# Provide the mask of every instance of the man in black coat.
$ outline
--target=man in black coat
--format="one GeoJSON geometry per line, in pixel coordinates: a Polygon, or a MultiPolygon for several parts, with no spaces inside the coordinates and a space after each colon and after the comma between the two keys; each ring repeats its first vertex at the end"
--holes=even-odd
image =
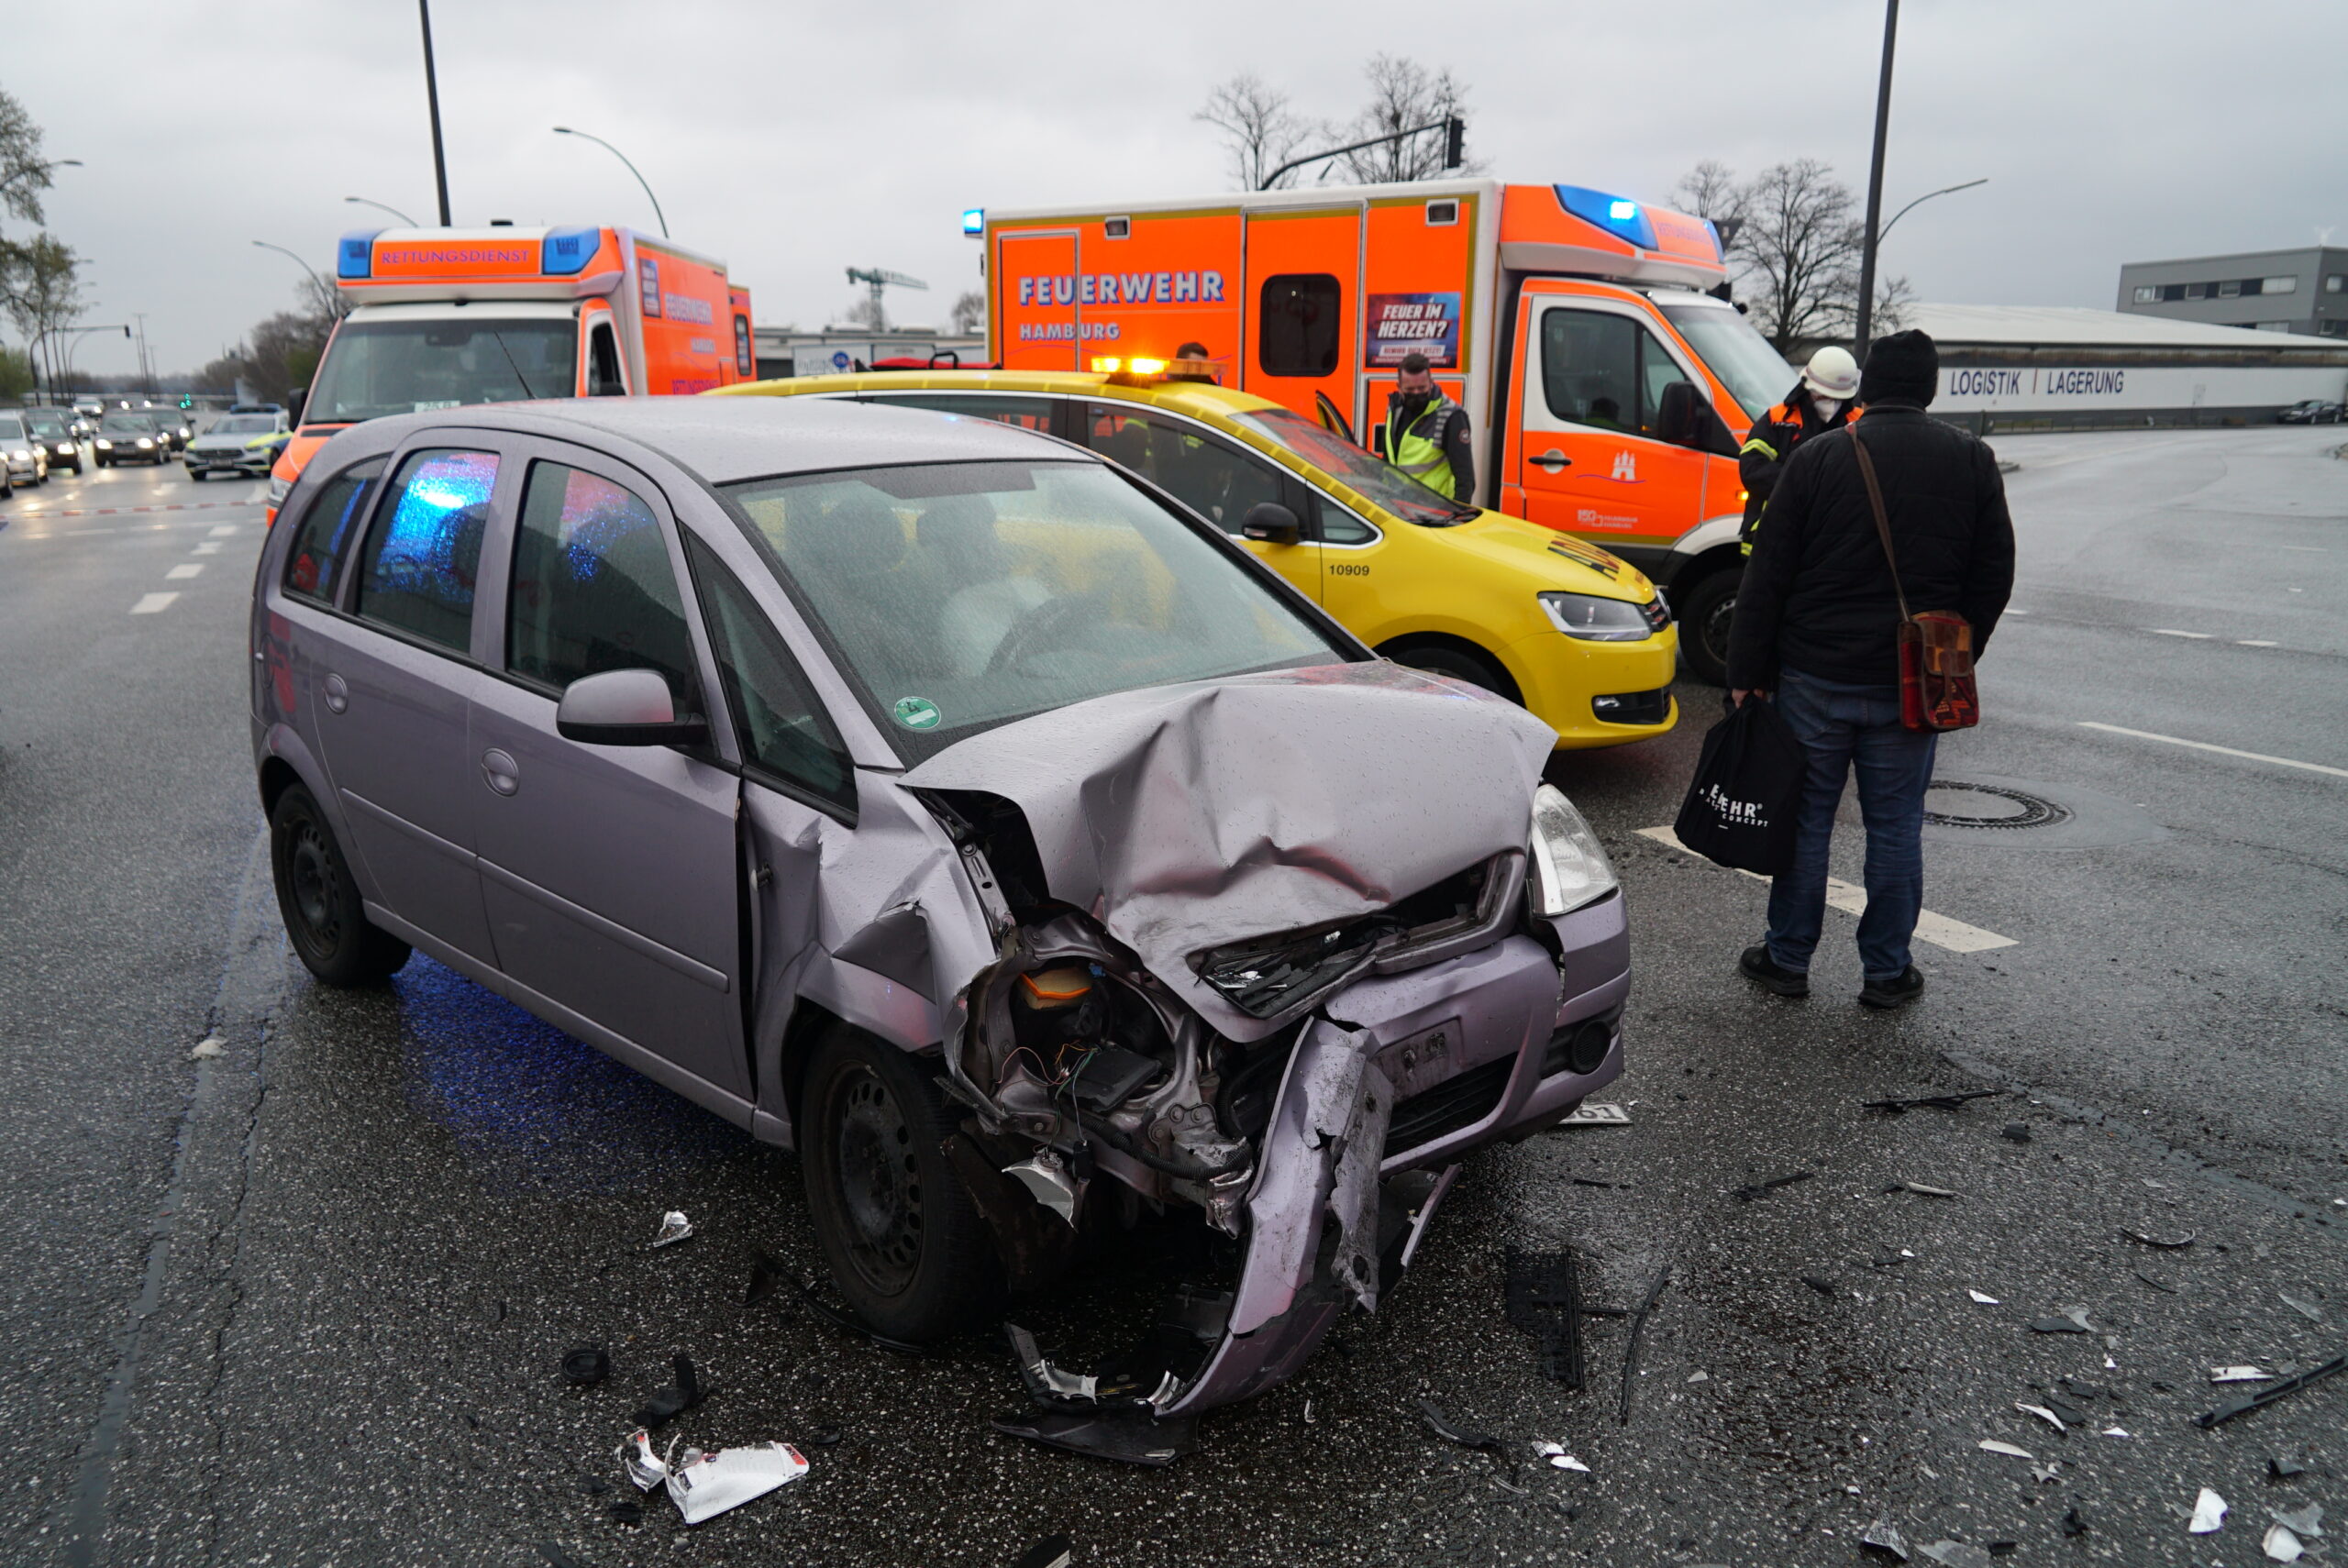
{"type": "Polygon", "coordinates": [[[1955,611],[1970,624],[1976,658],[1985,648],[2010,593],[2016,547],[1999,469],[1985,443],[1925,414],[1937,387],[1937,351],[1927,335],[1911,330],[1878,339],[1868,353],[1858,394],[1866,412],[1852,427],[1810,439],[1787,462],[1740,587],[1731,630],[1728,671],[1731,701],[1771,699],[1804,745],[1811,764],[1801,798],[1793,868],[1773,879],[1766,941],[1743,954],[1741,972],[1782,997],[1808,995],[1808,969],[1822,932],[1830,835],[1847,772],[1855,769],[1867,840],[1865,881],[1869,901],[1856,931],[1867,1006],[1897,1009],[1922,993],[1909,947],[1922,903],[1921,826],[1937,736],[1901,726],[1897,645],[1899,604],[1852,443],[1863,440],[1879,480],[1910,609],[1955,611]]]}

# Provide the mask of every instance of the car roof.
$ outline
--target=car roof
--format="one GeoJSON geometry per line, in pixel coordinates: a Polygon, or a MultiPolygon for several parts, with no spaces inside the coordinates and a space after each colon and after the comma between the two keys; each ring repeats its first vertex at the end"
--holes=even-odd
{"type": "Polygon", "coordinates": [[[830,400],[679,396],[557,401],[476,406],[396,416],[364,425],[398,443],[413,429],[468,425],[586,441],[597,436],[619,437],[652,449],[714,483],[796,473],[919,462],[1038,459],[1099,461],[1065,443],[995,422],[881,405],[830,400]]]}
{"type": "MultiPolygon", "coordinates": [[[[1142,403],[1212,417],[1281,408],[1276,401],[1257,394],[1206,382],[1179,381],[1118,381],[1105,372],[1016,370],[943,370],[852,372],[789,379],[787,385],[792,393],[938,390],[1089,396],[1142,403]]],[[[759,388],[778,384],[752,382],[731,387],[714,395],[721,398],[759,397],[759,388]]]]}

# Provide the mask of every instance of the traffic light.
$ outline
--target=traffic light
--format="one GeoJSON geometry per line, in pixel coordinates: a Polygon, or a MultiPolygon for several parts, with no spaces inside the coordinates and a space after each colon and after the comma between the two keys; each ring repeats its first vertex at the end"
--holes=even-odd
{"type": "Polygon", "coordinates": [[[178,405],[182,411],[193,410],[193,399],[191,395],[183,393],[180,397],[178,405]]]}
{"type": "Polygon", "coordinates": [[[1447,170],[1459,168],[1464,161],[1464,145],[1465,123],[1463,118],[1454,116],[1447,118],[1445,131],[1445,153],[1443,167],[1447,170]]]}

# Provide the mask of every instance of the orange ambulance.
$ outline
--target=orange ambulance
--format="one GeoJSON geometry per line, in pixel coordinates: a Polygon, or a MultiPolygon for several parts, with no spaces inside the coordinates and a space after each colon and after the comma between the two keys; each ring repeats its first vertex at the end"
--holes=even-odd
{"type": "Polygon", "coordinates": [[[336,326],[308,390],[295,394],[296,435],[271,472],[269,519],[313,453],[338,430],[369,418],[475,403],[578,396],[685,395],[756,379],[749,294],[729,282],[725,265],[663,240],[621,227],[528,227],[497,225],[483,228],[394,228],[346,234],[337,250],[337,285],[349,314],[336,326]]]}
{"type": "Polygon", "coordinates": [[[1330,187],[1075,209],[972,212],[964,227],[984,239],[991,359],[1007,369],[1078,370],[1104,358],[1171,358],[1184,343],[1203,344],[1225,384],[1268,397],[1381,451],[1385,403],[1404,354],[1425,352],[1442,389],[1469,414],[1476,469],[1473,502],[1590,540],[1639,567],[1665,589],[1681,624],[1681,646],[1695,674],[1718,681],[1741,561],[1736,543],[1744,502],[1735,452],[1751,422],[1794,386],[1799,375],[1718,292],[1726,278],[1717,233],[1708,221],[1585,187],[1463,179],[1360,187],[1330,187]]]}

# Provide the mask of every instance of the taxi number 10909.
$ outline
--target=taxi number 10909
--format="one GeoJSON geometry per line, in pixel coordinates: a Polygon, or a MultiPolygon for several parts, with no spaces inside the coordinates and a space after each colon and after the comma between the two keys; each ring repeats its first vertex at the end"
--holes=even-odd
{"type": "Polygon", "coordinates": [[[1338,576],[1366,577],[1370,574],[1371,569],[1368,565],[1344,563],[1332,563],[1327,568],[1329,574],[1338,576]]]}

